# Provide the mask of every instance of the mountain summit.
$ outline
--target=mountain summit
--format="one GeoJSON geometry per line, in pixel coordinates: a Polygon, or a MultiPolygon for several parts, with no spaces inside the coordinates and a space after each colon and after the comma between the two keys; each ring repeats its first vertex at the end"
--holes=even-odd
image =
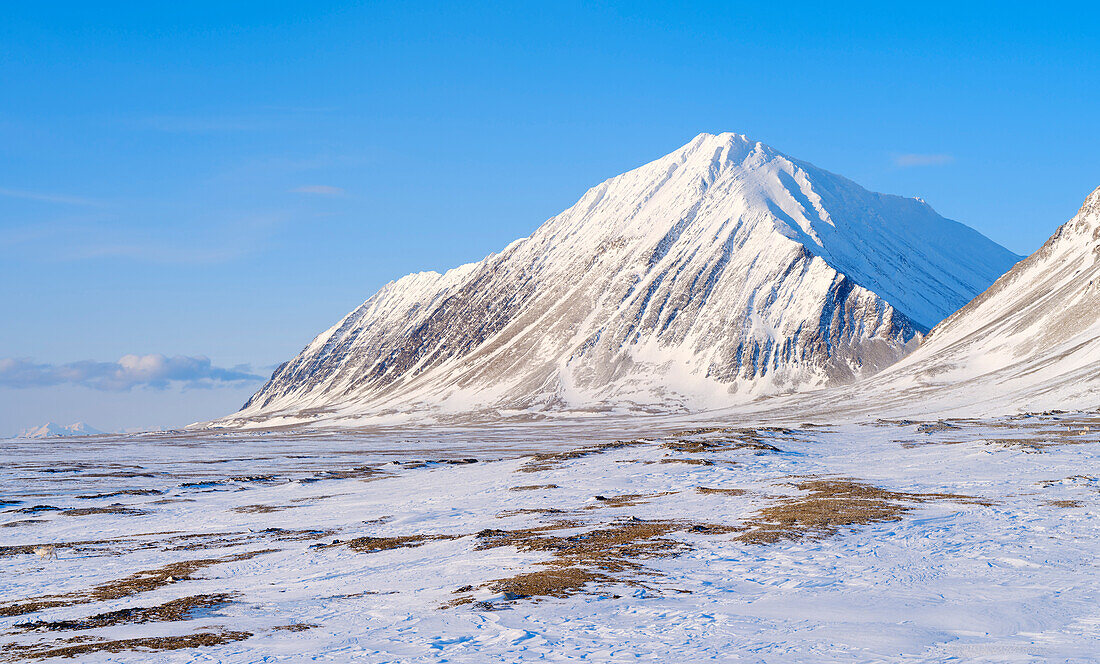
{"type": "Polygon", "coordinates": [[[294,421],[414,412],[516,414],[625,408],[657,411],[711,407],[764,395],[844,383],[875,372],[904,356],[924,333],[986,288],[1020,258],[970,228],[941,217],[921,200],[870,192],[850,181],[737,134],[702,134],[671,154],[591,188],[575,205],[495,255],[444,273],[420,272],[390,283],[280,367],[242,410],[222,423],[294,421]]]}

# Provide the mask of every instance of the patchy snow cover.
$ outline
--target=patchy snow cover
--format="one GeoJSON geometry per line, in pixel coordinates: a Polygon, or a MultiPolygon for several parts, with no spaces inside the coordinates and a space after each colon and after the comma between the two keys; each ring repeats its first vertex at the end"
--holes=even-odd
{"type": "Polygon", "coordinates": [[[1082,414],[1017,418],[660,432],[632,432],[553,425],[472,430],[411,429],[358,434],[194,434],[84,439],[58,448],[31,441],[1,441],[4,463],[0,465],[0,638],[11,661],[68,653],[83,662],[303,661],[414,662],[639,661],[865,662],[948,661],[1080,662],[1093,660],[1100,635],[1100,575],[1091,572],[1100,553],[1099,415],[1082,414]]]}
{"type": "Polygon", "coordinates": [[[852,182],[737,134],[701,135],[669,155],[591,188],[575,205],[498,254],[443,274],[423,272],[392,282],[286,362],[240,412],[219,422],[234,426],[347,419],[362,423],[364,417],[413,418],[478,411],[524,413],[697,410],[746,401],[757,396],[846,383],[893,363],[913,347],[921,334],[972,299],[1019,258],[966,226],[940,217],[923,201],[870,192],[852,182]]]}

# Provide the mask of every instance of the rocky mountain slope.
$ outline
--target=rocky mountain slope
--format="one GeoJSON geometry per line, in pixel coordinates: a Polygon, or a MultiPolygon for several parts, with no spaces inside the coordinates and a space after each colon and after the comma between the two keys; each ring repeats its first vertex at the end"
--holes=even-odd
{"type": "Polygon", "coordinates": [[[668,411],[713,407],[771,394],[842,384],[873,373],[905,356],[928,330],[986,288],[1019,258],[971,229],[937,215],[924,201],[870,192],[852,182],[737,134],[701,135],[669,155],[593,187],[576,204],[499,253],[447,272],[412,274],[386,286],[281,367],[240,412],[221,421],[226,424],[295,422],[403,413],[454,413],[531,414],[554,411],[668,411]]]}
{"type": "Polygon", "coordinates": [[[860,397],[899,413],[925,414],[929,413],[978,415],[1055,409],[1086,410],[1100,408],[1100,187],[1088,196],[1076,215],[1057,230],[1039,250],[1015,266],[978,297],[935,328],[916,352],[861,386],[860,397]]]}

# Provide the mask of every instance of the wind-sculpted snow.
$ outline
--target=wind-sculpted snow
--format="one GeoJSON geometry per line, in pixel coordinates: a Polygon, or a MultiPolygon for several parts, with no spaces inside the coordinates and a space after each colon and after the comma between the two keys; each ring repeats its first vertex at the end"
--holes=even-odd
{"type": "Polygon", "coordinates": [[[592,662],[761,662],[765,663],[1094,662],[1100,637],[1100,575],[1093,573],[1100,550],[1099,414],[1076,414],[833,425],[749,426],[742,415],[712,427],[668,428],[641,417],[601,418],[599,427],[577,421],[452,429],[410,426],[355,431],[181,432],[71,439],[64,445],[0,439],[0,649],[6,662],[276,662],[453,663],[592,662]]]}
{"type": "Polygon", "coordinates": [[[496,255],[442,274],[420,272],[388,285],[275,372],[271,379],[229,423],[419,412],[456,413],[488,409],[495,414],[616,409],[665,411],[714,407],[770,394],[851,382],[897,361],[917,344],[919,336],[987,287],[1018,258],[969,228],[941,217],[922,201],[868,192],[854,183],[735,134],[701,135],[674,153],[592,188],[572,207],[496,255]]]}

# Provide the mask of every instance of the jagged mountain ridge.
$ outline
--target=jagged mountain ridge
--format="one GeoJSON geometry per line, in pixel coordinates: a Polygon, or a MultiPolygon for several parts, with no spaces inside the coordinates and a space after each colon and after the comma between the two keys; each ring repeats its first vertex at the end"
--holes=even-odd
{"type": "Polygon", "coordinates": [[[941,217],[922,201],[870,192],[852,182],[736,134],[702,134],[676,152],[591,188],[575,205],[498,254],[445,273],[416,273],[389,284],[282,366],[231,421],[435,409],[446,411],[574,409],[605,409],[624,404],[657,410],[715,406],[739,398],[847,382],[874,372],[902,357],[923,333],[984,289],[1019,258],[971,229],[941,217]]]}

